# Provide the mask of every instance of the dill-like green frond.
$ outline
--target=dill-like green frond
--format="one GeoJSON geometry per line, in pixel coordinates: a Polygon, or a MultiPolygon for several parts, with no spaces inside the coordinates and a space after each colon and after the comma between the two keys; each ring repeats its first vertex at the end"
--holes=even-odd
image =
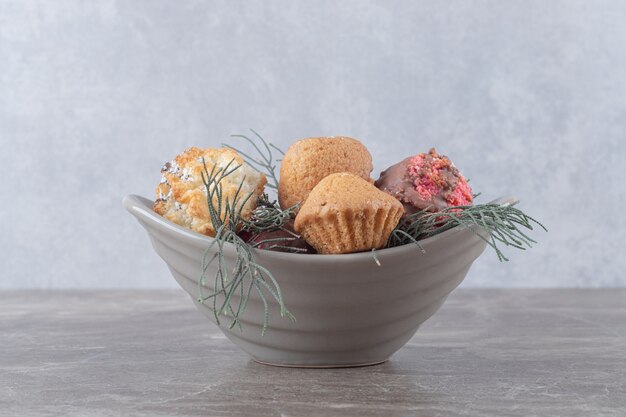
{"type": "MultiPolygon", "coordinates": [[[[253,250],[238,234],[238,229],[247,222],[241,217],[242,210],[247,201],[252,197],[252,193],[244,196],[241,192],[243,181],[230,201],[229,197],[223,200],[223,187],[221,181],[241,166],[233,164],[234,160],[221,169],[215,165],[209,170],[203,158],[202,180],[206,188],[209,213],[216,235],[207,248],[202,259],[202,271],[199,283],[199,294],[198,301],[205,304],[209,303],[217,324],[221,325],[220,317],[229,316],[231,321],[229,327],[232,328],[237,325],[241,330],[240,316],[246,309],[252,290],[256,290],[265,308],[262,335],[267,332],[269,317],[267,296],[272,296],[280,305],[280,315],[295,319],[285,306],[280,286],[269,270],[257,263],[253,250]],[[207,294],[207,271],[213,263],[217,263],[213,280],[213,291],[207,294]],[[234,266],[229,265],[224,256],[224,250],[227,245],[232,245],[236,254],[234,266]],[[239,295],[237,303],[233,298],[235,294],[239,295]]],[[[256,230],[283,225],[282,219],[288,219],[290,214],[274,213],[274,222],[270,224],[255,224],[256,230]]]]}
{"type": "Polygon", "coordinates": [[[500,261],[509,261],[502,251],[498,245],[508,246],[523,250],[531,247],[536,241],[529,237],[522,229],[533,230],[533,224],[547,230],[541,223],[526,214],[512,204],[508,205],[492,204],[479,204],[477,205],[449,207],[437,212],[420,211],[409,216],[402,220],[390,236],[387,247],[393,247],[411,243],[419,245],[420,240],[436,235],[458,226],[472,229],[493,248],[500,261]],[[487,233],[487,238],[479,233],[473,227],[479,227],[487,233]]]}
{"type": "Polygon", "coordinates": [[[240,154],[251,167],[261,173],[265,174],[270,180],[266,185],[270,188],[277,190],[278,188],[278,178],[276,174],[276,163],[281,161],[274,159],[272,149],[277,151],[284,156],[284,152],[270,142],[268,142],[254,130],[250,129],[251,131],[260,142],[263,149],[252,139],[245,135],[231,135],[231,137],[243,139],[254,147],[258,154],[257,158],[229,144],[222,144],[222,146],[229,148],[240,154]]]}

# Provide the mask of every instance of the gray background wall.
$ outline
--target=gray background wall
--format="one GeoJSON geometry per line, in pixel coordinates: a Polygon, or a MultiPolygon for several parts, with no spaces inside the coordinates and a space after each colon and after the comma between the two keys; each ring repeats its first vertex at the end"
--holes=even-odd
{"type": "Polygon", "coordinates": [[[518,195],[523,208],[547,224],[551,232],[534,234],[541,244],[526,253],[509,252],[512,261],[501,265],[490,251],[477,261],[463,285],[528,287],[573,286],[622,286],[626,284],[625,230],[626,80],[626,3],[622,1],[329,1],[303,2],[174,1],[51,1],[1,0],[0,5],[0,134],[3,202],[0,206],[0,287],[174,287],[164,264],[155,256],[141,227],[121,208],[121,197],[132,192],[152,197],[162,163],[189,145],[215,146],[251,126],[285,149],[291,141],[306,136],[344,134],[359,138],[371,149],[378,171],[406,156],[435,147],[452,158],[486,200],[505,194],[518,195]]]}

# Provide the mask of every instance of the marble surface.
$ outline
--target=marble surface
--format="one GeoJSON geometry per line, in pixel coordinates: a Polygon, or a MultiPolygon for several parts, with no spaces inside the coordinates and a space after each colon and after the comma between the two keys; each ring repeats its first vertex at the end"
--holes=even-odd
{"type": "Polygon", "coordinates": [[[442,309],[420,329],[415,337],[386,364],[364,368],[316,370],[275,368],[255,363],[222,336],[219,330],[199,314],[182,291],[0,291],[0,416],[275,416],[525,416],[622,416],[626,415],[626,290],[482,290],[460,289],[452,294],[442,309]]]}
{"type": "Polygon", "coordinates": [[[626,240],[624,167],[626,163],[626,2],[617,0],[451,0],[447,1],[361,0],[290,2],[132,0],[4,0],[0,2],[0,153],[2,157],[3,193],[11,199],[0,207],[0,249],[2,268],[0,288],[176,287],[164,265],[156,257],[139,227],[121,208],[121,198],[130,193],[153,197],[163,163],[189,146],[215,147],[252,127],[284,149],[297,138],[322,135],[348,135],[361,139],[373,153],[376,177],[381,169],[433,146],[452,158],[485,202],[505,194],[517,194],[527,212],[546,223],[551,233],[537,234],[538,248],[524,253],[510,253],[514,262],[500,265],[493,254],[479,258],[463,285],[478,287],[605,287],[626,286],[626,257],[616,255],[618,243],[626,240]]]}

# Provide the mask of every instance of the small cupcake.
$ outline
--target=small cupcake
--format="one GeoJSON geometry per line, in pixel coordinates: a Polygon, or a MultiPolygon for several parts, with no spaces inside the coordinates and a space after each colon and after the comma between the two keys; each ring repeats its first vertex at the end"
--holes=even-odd
{"type": "Polygon", "coordinates": [[[424,210],[435,212],[449,207],[471,205],[473,201],[472,191],[466,179],[446,156],[439,155],[433,147],[429,152],[416,155],[405,159],[382,172],[379,179],[375,183],[376,187],[398,199],[403,205],[407,215],[424,210]]]}
{"type": "Polygon", "coordinates": [[[348,172],[368,180],[373,168],[371,155],[365,146],[357,140],[347,137],[322,137],[303,139],[298,141],[291,145],[285,154],[281,163],[278,196],[280,206],[285,209],[304,202],[311,191],[322,179],[333,173],[348,172]]]}
{"type": "Polygon", "coordinates": [[[398,223],[403,213],[402,204],[396,199],[378,189],[365,179],[350,173],[335,173],[324,178],[315,186],[302,206],[295,220],[295,231],[303,236],[309,244],[322,254],[338,254],[364,251],[385,246],[391,233],[398,223]]]}
{"type": "MultiPolygon", "coordinates": [[[[232,201],[241,183],[240,198],[241,203],[248,194],[252,195],[241,208],[241,219],[248,219],[254,209],[266,183],[266,177],[247,165],[238,153],[227,148],[213,149],[215,148],[200,149],[192,147],[177,155],[174,160],[166,163],[161,170],[162,176],[161,181],[156,190],[157,198],[153,206],[154,211],[173,222],[205,235],[212,236],[216,234],[209,213],[206,188],[202,180],[202,175],[204,171],[203,158],[210,173],[213,167],[222,168],[229,166],[230,169],[240,166],[221,181],[223,202],[232,201]]],[[[222,203],[221,219],[225,221],[225,209],[222,203]]],[[[217,206],[217,197],[213,203],[217,206]]]]}

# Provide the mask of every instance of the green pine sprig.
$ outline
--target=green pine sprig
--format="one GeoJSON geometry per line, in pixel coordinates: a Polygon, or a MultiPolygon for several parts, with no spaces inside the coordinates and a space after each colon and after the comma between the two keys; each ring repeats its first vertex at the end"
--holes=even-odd
{"type": "Polygon", "coordinates": [[[299,239],[300,235],[285,227],[286,223],[290,220],[295,217],[299,205],[295,205],[285,210],[281,209],[276,201],[270,201],[268,195],[264,193],[259,199],[257,207],[253,212],[249,220],[242,220],[243,225],[242,230],[247,231],[255,235],[265,232],[270,232],[280,230],[284,232],[286,236],[269,238],[258,240],[248,244],[255,248],[266,245],[265,249],[270,250],[280,250],[293,253],[307,253],[305,248],[289,246],[288,243],[299,239]]]}
{"type": "Polygon", "coordinates": [[[296,320],[285,305],[280,287],[271,272],[257,262],[253,249],[237,233],[243,223],[242,210],[253,194],[242,195],[243,180],[231,200],[227,196],[224,200],[222,181],[242,166],[234,164],[234,160],[221,168],[214,164],[210,170],[203,159],[202,180],[206,188],[209,213],[216,234],[203,255],[201,268],[202,272],[199,282],[199,302],[208,305],[213,312],[217,324],[221,325],[220,317],[229,315],[231,320],[229,328],[237,326],[241,329],[240,315],[246,310],[253,289],[257,292],[264,306],[264,317],[262,334],[266,333],[269,321],[269,305],[267,299],[268,295],[274,298],[280,306],[280,316],[296,320]],[[205,295],[208,268],[216,261],[217,265],[213,280],[213,291],[205,295]],[[232,244],[236,254],[234,267],[229,266],[224,256],[224,248],[232,244]],[[234,301],[235,293],[239,295],[238,302],[234,301]]]}
{"type": "Polygon", "coordinates": [[[243,139],[254,147],[258,154],[259,155],[255,157],[238,149],[229,144],[222,144],[222,146],[226,147],[240,154],[251,167],[257,171],[266,175],[271,180],[266,185],[270,188],[276,190],[278,189],[278,178],[276,174],[276,163],[280,162],[280,159],[274,159],[272,149],[277,151],[284,156],[284,152],[276,146],[270,142],[268,142],[259,134],[255,130],[251,129],[251,131],[260,142],[261,146],[258,145],[255,140],[245,135],[231,135],[231,137],[243,139]]]}
{"type": "Polygon", "coordinates": [[[260,233],[266,231],[271,231],[280,229],[297,213],[298,205],[282,210],[279,206],[276,201],[270,201],[269,196],[265,193],[263,193],[258,200],[257,207],[252,213],[250,220],[243,220],[243,229],[255,233],[260,233]]]}
{"type": "Polygon", "coordinates": [[[436,235],[458,226],[471,229],[493,249],[500,261],[509,261],[500,248],[500,244],[522,250],[532,247],[536,242],[524,230],[533,231],[535,225],[547,231],[545,226],[516,207],[516,203],[508,205],[490,204],[484,204],[450,207],[437,212],[430,212],[425,210],[412,214],[401,221],[390,236],[387,247],[391,247],[414,243],[423,251],[418,241],[436,235]],[[480,228],[487,233],[487,238],[475,228],[480,228]]]}

